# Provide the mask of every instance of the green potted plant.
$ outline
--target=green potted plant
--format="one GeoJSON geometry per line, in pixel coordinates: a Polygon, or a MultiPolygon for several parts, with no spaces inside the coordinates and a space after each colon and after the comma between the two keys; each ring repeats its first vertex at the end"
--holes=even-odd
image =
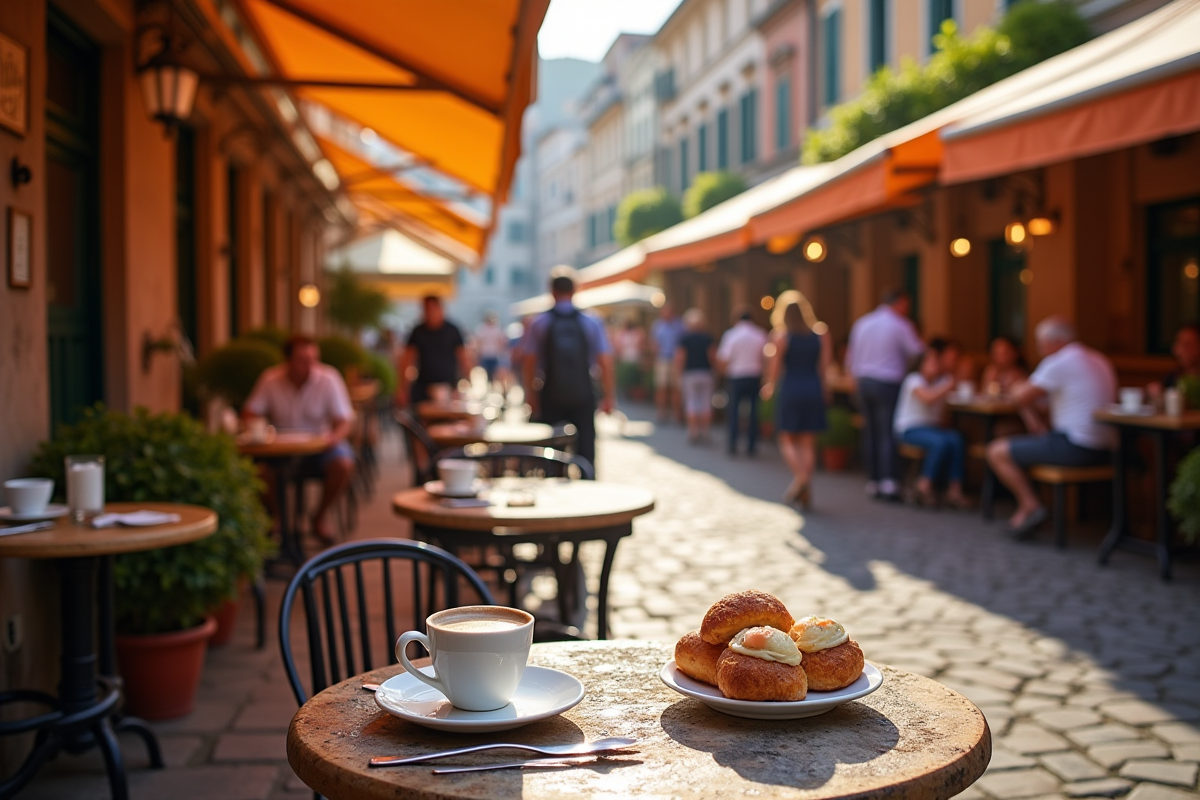
{"type": "Polygon", "coordinates": [[[329,335],[318,340],[321,361],[339,370],[348,384],[354,383],[362,373],[367,360],[366,351],[359,343],[347,337],[338,335],[329,335]]]}
{"type": "Polygon", "coordinates": [[[365,362],[362,368],[363,377],[379,381],[380,387],[379,398],[391,398],[395,392],[397,384],[397,375],[395,366],[387,356],[378,352],[368,351],[365,354],[365,362]]]}
{"type": "Polygon", "coordinates": [[[199,361],[196,368],[196,382],[203,392],[211,397],[218,397],[238,410],[248,398],[261,373],[270,367],[282,362],[283,357],[280,348],[266,339],[256,338],[245,338],[232,340],[208,354],[199,361]]]}
{"type": "Polygon", "coordinates": [[[230,436],[208,434],[200,423],[186,414],[153,413],[141,408],[129,415],[99,407],[87,410],[79,423],[61,426],[51,440],[41,444],[33,459],[29,474],[50,477],[64,487],[64,456],[82,451],[106,456],[106,500],[138,502],[165,501],[196,504],[210,508],[218,514],[219,527],[211,536],[190,544],[117,556],[114,561],[115,615],[118,654],[129,713],[149,719],[168,719],[190,713],[201,674],[206,644],[215,627],[210,613],[224,602],[235,597],[240,583],[259,572],[264,558],[270,551],[269,520],[259,500],[260,485],[252,462],[239,456],[230,436]]]}
{"type": "Polygon", "coordinates": [[[845,471],[857,438],[857,433],[853,423],[853,414],[847,409],[835,406],[827,410],[827,429],[819,435],[818,442],[821,448],[824,468],[831,472],[845,471]]]}
{"type": "Polygon", "coordinates": [[[267,325],[247,331],[241,338],[265,341],[282,350],[284,346],[291,334],[288,330],[275,326],[267,325]]]}
{"type": "Polygon", "coordinates": [[[1179,528],[1185,539],[1190,543],[1194,543],[1200,536],[1200,448],[1192,450],[1179,464],[1176,475],[1170,486],[1167,507],[1179,523],[1179,528]]]}

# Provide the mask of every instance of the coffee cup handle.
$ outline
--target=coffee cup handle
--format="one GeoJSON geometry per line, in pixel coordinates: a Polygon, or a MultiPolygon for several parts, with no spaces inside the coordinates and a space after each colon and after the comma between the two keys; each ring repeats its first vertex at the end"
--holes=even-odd
{"type": "Polygon", "coordinates": [[[427,675],[413,665],[407,656],[406,649],[408,643],[415,641],[420,643],[432,654],[432,649],[428,638],[425,634],[418,631],[410,631],[401,635],[397,641],[395,648],[395,654],[399,662],[409,674],[426,684],[446,694],[445,688],[439,679],[427,675]]]}

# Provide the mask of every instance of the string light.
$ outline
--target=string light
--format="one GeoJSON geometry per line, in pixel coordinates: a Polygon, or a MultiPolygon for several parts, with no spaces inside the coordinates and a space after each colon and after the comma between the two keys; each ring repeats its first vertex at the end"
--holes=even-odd
{"type": "Polygon", "coordinates": [[[306,284],[299,289],[298,295],[298,299],[301,305],[307,308],[314,308],[319,304],[321,297],[319,289],[314,284],[306,284]]]}
{"type": "Polygon", "coordinates": [[[1019,221],[1015,221],[1008,224],[1005,229],[1005,237],[1006,241],[1009,245],[1018,246],[1026,242],[1028,234],[1025,225],[1019,221]]]}
{"type": "Polygon", "coordinates": [[[760,302],[762,309],[770,311],[775,305],[775,300],[770,296],[763,296],[760,302]]]}
{"type": "Polygon", "coordinates": [[[814,263],[818,263],[824,260],[827,254],[827,248],[824,239],[819,236],[812,236],[804,243],[803,253],[806,260],[814,263]]]}
{"type": "Polygon", "coordinates": [[[961,258],[969,254],[971,250],[971,243],[969,239],[963,237],[959,237],[951,241],[950,246],[950,251],[953,256],[961,258]]]}

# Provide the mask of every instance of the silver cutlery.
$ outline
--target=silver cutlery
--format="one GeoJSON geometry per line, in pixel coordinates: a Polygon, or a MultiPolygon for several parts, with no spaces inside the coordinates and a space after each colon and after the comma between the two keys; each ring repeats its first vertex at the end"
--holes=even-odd
{"type": "Polygon", "coordinates": [[[384,767],[423,763],[444,758],[497,749],[513,749],[553,756],[572,756],[592,754],[628,748],[637,744],[637,740],[633,738],[610,737],[592,742],[586,742],[564,745],[539,746],[516,743],[492,743],[437,752],[429,754],[408,757],[390,756],[374,757],[369,760],[369,767],[384,767]]]}
{"type": "Polygon", "coordinates": [[[510,769],[539,768],[562,768],[588,765],[607,760],[605,756],[591,755],[574,758],[557,758],[535,759],[486,765],[478,765],[440,768],[431,770],[431,773],[436,775],[510,769]]]}
{"type": "Polygon", "coordinates": [[[14,535],[32,532],[49,529],[55,527],[56,522],[50,521],[42,521],[32,523],[7,527],[0,527],[0,536],[14,535]]]}
{"type": "Polygon", "coordinates": [[[361,688],[366,691],[375,692],[380,688],[380,684],[370,683],[364,683],[361,688]]]}

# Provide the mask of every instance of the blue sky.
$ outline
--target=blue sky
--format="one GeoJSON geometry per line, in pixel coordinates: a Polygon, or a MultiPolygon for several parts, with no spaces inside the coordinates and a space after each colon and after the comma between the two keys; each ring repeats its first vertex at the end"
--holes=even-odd
{"type": "Polygon", "coordinates": [[[573,57],[591,61],[599,61],[620,32],[654,33],[679,4],[681,0],[552,0],[539,35],[539,51],[543,58],[573,57]]]}

